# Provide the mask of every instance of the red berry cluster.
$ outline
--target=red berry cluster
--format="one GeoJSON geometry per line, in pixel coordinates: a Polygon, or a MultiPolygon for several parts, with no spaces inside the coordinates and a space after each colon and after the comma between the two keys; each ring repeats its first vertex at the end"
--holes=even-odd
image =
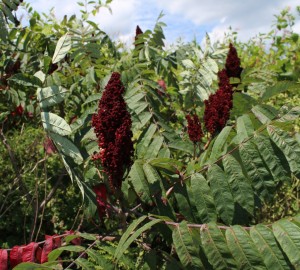
{"type": "Polygon", "coordinates": [[[230,42],[229,48],[229,52],[228,52],[225,66],[228,78],[229,77],[233,77],[240,78],[242,70],[243,70],[240,65],[240,59],[234,46],[230,42]]]}
{"type": "Polygon", "coordinates": [[[8,82],[7,80],[15,74],[19,72],[21,66],[21,62],[20,59],[17,59],[15,62],[11,61],[7,64],[4,70],[5,74],[0,77],[0,90],[4,90],[8,88],[8,82]]]}
{"type": "Polygon", "coordinates": [[[230,43],[229,47],[229,51],[226,60],[225,69],[218,72],[218,76],[219,80],[218,84],[219,88],[214,94],[210,95],[209,99],[204,101],[205,105],[204,118],[205,126],[208,132],[210,132],[212,136],[221,131],[224,127],[230,116],[230,111],[233,106],[233,95],[232,86],[230,83],[230,77],[236,77],[240,78],[242,70],[240,66],[240,60],[237,54],[237,52],[233,45],[230,43]]]}
{"type": "Polygon", "coordinates": [[[159,89],[157,89],[158,94],[161,96],[163,96],[166,92],[167,87],[165,81],[161,79],[157,81],[158,85],[160,86],[161,90],[159,89]]]}
{"type": "Polygon", "coordinates": [[[18,116],[22,116],[24,112],[24,109],[22,105],[20,105],[16,107],[14,111],[11,112],[11,115],[14,116],[14,117],[18,115],[18,116]]]}
{"type": "MultiPolygon", "coordinates": [[[[213,94],[209,96],[209,99],[204,101],[205,105],[204,117],[203,117],[206,129],[214,136],[214,135],[222,130],[226,124],[227,120],[228,120],[230,115],[230,111],[233,105],[232,101],[233,95],[232,91],[232,87],[229,83],[228,76],[227,79],[219,82],[219,89],[213,94]],[[228,84],[225,83],[228,81],[228,84]]],[[[221,75],[224,75],[223,71],[221,75]]]]}
{"type": "Polygon", "coordinates": [[[101,183],[92,188],[95,193],[96,195],[98,214],[101,221],[105,215],[106,211],[106,210],[110,208],[110,205],[107,204],[107,191],[106,187],[104,183],[101,183]]]}
{"type": "Polygon", "coordinates": [[[200,142],[202,137],[204,135],[202,130],[200,121],[197,115],[187,115],[186,118],[188,122],[188,133],[190,140],[194,143],[200,142]]]}
{"type": "Polygon", "coordinates": [[[139,26],[137,25],[136,29],[135,42],[135,47],[140,46],[138,45],[143,45],[143,43],[136,43],[139,37],[139,35],[143,34],[143,32],[139,26]]]}
{"type": "Polygon", "coordinates": [[[109,178],[109,182],[112,192],[121,187],[123,176],[125,169],[130,167],[132,163],[133,149],[131,125],[131,118],[122,95],[124,93],[125,89],[120,79],[120,74],[114,71],[104,91],[98,106],[98,112],[92,116],[92,125],[94,128],[95,133],[98,139],[98,144],[101,151],[93,156],[93,160],[101,160],[102,165],[109,178]]]}

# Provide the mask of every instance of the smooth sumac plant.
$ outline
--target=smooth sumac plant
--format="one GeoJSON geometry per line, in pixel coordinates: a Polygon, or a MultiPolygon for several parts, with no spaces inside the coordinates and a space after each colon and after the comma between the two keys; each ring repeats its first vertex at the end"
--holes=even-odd
{"type": "MultiPolygon", "coordinates": [[[[81,217],[76,234],[67,230],[67,235],[46,234],[46,239],[40,242],[30,240],[9,250],[0,249],[0,264],[8,266],[8,259],[12,258],[10,265],[18,269],[115,269],[298,269],[300,265],[300,217],[296,210],[290,215],[266,224],[260,215],[265,206],[271,207],[282,186],[293,186],[300,175],[300,152],[299,135],[294,129],[294,121],[299,118],[300,106],[275,108],[266,102],[292,85],[272,78],[259,95],[255,89],[258,77],[253,76],[253,67],[242,66],[234,43],[211,45],[208,36],[204,48],[194,42],[179,45],[172,51],[164,47],[163,23],[158,19],[153,30],[142,31],[138,28],[132,50],[120,50],[97,25],[86,19],[88,15],[83,9],[82,24],[73,18],[65,19],[59,33],[55,33],[55,41],[45,48],[48,54],[38,54],[41,64],[32,66],[25,76],[22,72],[12,76],[7,85],[13,89],[20,84],[23,92],[35,90],[36,124],[54,145],[46,146],[47,154],[57,155],[70,181],[82,195],[82,214],[76,214],[81,217]]],[[[13,154],[6,140],[7,113],[2,115],[1,140],[9,153],[13,154]]],[[[20,183],[23,176],[15,170],[20,183]]],[[[1,93],[10,99],[9,92],[1,93]]]]}

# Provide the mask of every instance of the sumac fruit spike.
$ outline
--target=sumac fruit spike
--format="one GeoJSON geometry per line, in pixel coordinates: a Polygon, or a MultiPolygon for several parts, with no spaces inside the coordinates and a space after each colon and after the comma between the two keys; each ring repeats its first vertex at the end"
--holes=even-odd
{"type": "Polygon", "coordinates": [[[240,78],[241,76],[242,69],[240,65],[240,58],[239,58],[236,50],[232,43],[230,43],[229,47],[229,51],[227,55],[226,62],[225,66],[228,77],[233,77],[240,78]]]}
{"type": "Polygon", "coordinates": [[[197,115],[187,115],[186,118],[188,122],[188,133],[190,140],[194,143],[200,142],[204,134],[203,134],[200,121],[197,115]]]}
{"type": "Polygon", "coordinates": [[[219,89],[213,94],[209,96],[209,99],[204,101],[205,107],[203,120],[205,125],[206,130],[211,133],[212,136],[214,136],[224,128],[230,116],[230,111],[233,105],[232,99],[233,101],[233,96],[232,87],[229,82],[229,78],[223,70],[218,73],[219,79],[219,89]]]}
{"type": "Polygon", "coordinates": [[[133,148],[131,125],[132,123],[130,115],[126,108],[126,104],[122,95],[124,93],[125,89],[120,79],[120,73],[114,72],[111,77],[103,92],[102,98],[99,102],[97,113],[92,116],[92,125],[98,140],[98,144],[100,152],[93,156],[93,160],[100,160],[105,172],[108,176],[110,187],[113,193],[117,190],[119,190],[122,184],[123,175],[126,169],[129,169],[132,164],[133,148]]]}
{"type": "Polygon", "coordinates": [[[139,26],[137,25],[136,29],[135,42],[135,47],[139,47],[137,46],[145,44],[143,42],[137,43],[137,41],[139,37],[139,35],[143,34],[143,32],[139,26]]]}
{"type": "Polygon", "coordinates": [[[98,214],[101,221],[105,215],[106,211],[109,207],[109,206],[107,203],[107,189],[104,183],[101,183],[93,187],[93,188],[94,193],[95,191],[97,204],[98,214]]]}

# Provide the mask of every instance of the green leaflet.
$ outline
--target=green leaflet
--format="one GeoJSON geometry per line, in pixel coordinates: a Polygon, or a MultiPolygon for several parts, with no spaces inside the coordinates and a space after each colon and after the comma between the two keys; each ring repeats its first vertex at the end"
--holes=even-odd
{"type": "Polygon", "coordinates": [[[213,269],[224,270],[232,269],[237,269],[237,265],[230,252],[223,234],[220,230],[215,223],[208,223],[207,225],[203,225],[200,232],[201,234],[201,240],[203,249],[207,257],[209,262],[213,267],[213,269]]]}
{"type": "Polygon", "coordinates": [[[143,91],[142,93],[138,93],[134,95],[127,99],[126,98],[126,102],[131,109],[134,109],[137,105],[138,107],[138,103],[141,99],[145,98],[145,94],[143,91]]]}
{"type": "Polygon", "coordinates": [[[285,115],[282,116],[276,121],[281,122],[292,121],[297,119],[298,117],[299,119],[300,110],[300,106],[295,106],[297,107],[294,107],[288,111],[285,115]]]}
{"type": "Polygon", "coordinates": [[[193,154],[193,144],[189,142],[180,140],[176,141],[174,141],[168,144],[169,148],[170,148],[182,151],[188,153],[193,154]]]}
{"type": "Polygon", "coordinates": [[[56,46],[55,51],[52,58],[52,63],[54,64],[60,61],[64,58],[71,48],[71,36],[67,33],[61,37],[58,41],[56,46]]]}
{"type": "MultiPolygon", "coordinates": [[[[3,3],[1,3],[2,1],[0,3],[0,10],[1,14],[3,12],[6,17],[12,22],[15,22],[15,18],[12,12],[9,7],[8,7],[3,3]]],[[[6,25],[6,24],[7,23],[3,24],[6,25]]]]}
{"type": "Polygon", "coordinates": [[[205,269],[201,261],[200,256],[200,246],[196,243],[194,242],[194,238],[193,236],[190,228],[188,228],[187,224],[185,221],[174,227],[172,235],[173,241],[176,251],[177,254],[183,266],[187,269],[205,269]]]}
{"type": "Polygon", "coordinates": [[[206,179],[200,174],[196,174],[192,175],[191,179],[190,188],[188,188],[189,195],[193,197],[194,204],[195,204],[197,211],[198,212],[196,216],[200,216],[201,222],[206,223],[214,221],[218,220],[217,219],[217,217],[216,210],[213,197],[211,193],[211,190],[207,183],[206,179]]]}
{"type": "Polygon", "coordinates": [[[41,71],[37,71],[34,75],[34,77],[38,78],[43,84],[44,82],[46,77],[45,73],[44,73],[40,70],[41,71]]]}
{"type": "Polygon", "coordinates": [[[14,267],[13,269],[16,270],[34,270],[55,269],[53,270],[57,269],[57,264],[52,266],[53,267],[43,265],[36,263],[27,262],[25,263],[21,263],[14,267]]]}
{"type": "Polygon", "coordinates": [[[138,119],[139,117],[139,121],[137,125],[137,129],[141,129],[149,122],[152,117],[152,114],[149,112],[146,111],[142,112],[140,115],[139,113],[138,119]]]}
{"type": "Polygon", "coordinates": [[[255,143],[265,163],[268,167],[276,183],[290,181],[290,177],[289,174],[284,167],[281,160],[280,159],[276,153],[276,149],[272,145],[270,139],[265,136],[261,135],[258,135],[254,137],[255,143]]]}
{"type": "Polygon", "coordinates": [[[136,160],[132,166],[130,171],[129,174],[129,180],[134,189],[141,201],[147,204],[151,203],[152,201],[148,183],[145,177],[143,169],[142,164],[140,161],[136,160]]]}
{"type": "Polygon", "coordinates": [[[57,134],[50,132],[49,134],[51,138],[52,138],[59,150],[61,150],[63,154],[64,154],[70,157],[74,160],[75,163],[80,164],[83,162],[83,158],[81,154],[79,149],[73,143],[73,142],[66,138],[57,134]]]}
{"type": "Polygon", "coordinates": [[[0,37],[3,42],[6,42],[7,41],[8,33],[6,26],[5,18],[3,12],[0,11],[0,37]]]}
{"type": "Polygon", "coordinates": [[[204,61],[203,66],[204,68],[212,73],[217,73],[219,69],[218,70],[218,66],[215,60],[209,57],[205,60],[207,61],[204,61]]]}
{"type": "Polygon", "coordinates": [[[143,165],[143,169],[146,176],[146,178],[149,184],[149,187],[151,195],[164,194],[166,194],[165,193],[161,178],[156,169],[148,163],[146,163],[143,165]]]}
{"type": "Polygon", "coordinates": [[[94,270],[96,269],[94,264],[86,259],[82,258],[77,258],[75,261],[76,265],[80,266],[81,267],[83,268],[81,269],[90,270],[94,270]]]}
{"type": "Polygon", "coordinates": [[[146,109],[149,105],[149,104],[145,102],[142,102],[138,103],[138,104],[137,108],[136,106],[134,110],[137,115],[138,115],[146,109]]]}
{"type": "Polygon", "coordinates": [[[277,270],[291,269],[283,254],[281,249],[274,236],[272,230],[263,225],[255,225],[250,230],[250,235],[258,250],[261,255],[262,255],[264,262],[268,269],[279,269],[277,270]]]}
{"type": "Polygon", "coordinates": [[[183,60],[182,61],[182,65],[187,69],[191,69],[195,68],[195,66],[193,62],[189,59],[185,59],[183,60]]]}
{"type": "Polygon", "coordinates": [[[95,101],[99,101],[101,99],[102,95],[102,93],[98,93],[96,94],[90,95],[85,101],[83,105],[85,105],[91,103],[95,101]]]}
{"type": "Polygon", "coordinates": [[[122,236],[119,242],[117,250],[116,249],[115,254],[117,254],[118,250],[123,246],[126,241],[130,236],[135,229],[136,229],[138,225],[144,221],[147,217],[148,216],[143,216],[139,218],[138,219],[133,221],[129,226],[122,236]]]}
{"type": "Polygon", "coordinates": [[[232,191],[233,197],[235,202],[239,203],[241,207],[248,211],[249,214],[253,215],[254,211],[254,193],[252,189],[251,185],[247,177],[243,173],[242,168],[237,160],[231,155],[228,155],[223,158],[223,164],[225,172],[228,177],[228,181],[232,191]]]}
{"type": "Polygon", "coordinates": [[[182,185],[178,184],[174,186],[173,193],[176,199],[180,214],[182,214],[185,218],[187,220],[191,222],[196,222],[196,220],[194,216],[195,208],[193,203],[192,205],[192,201],[188,194],[187,189],[187,185],[185,184],[182,185]]]}
{"type": "Polygon", "coordinates": [[[83,252],[85,249],[84,247],[76,245],[69,245],[71,246],[66,246],[60,247],[56,249],[51,251],[48,255],[48,259],[50,263],[50,261],[55,261],[60,256],[63,251],[79,252],[83,252]]]}
{"type": "Polygon", "coordinates": [[[60,86],[55,85],[44,88],[40,89],[40,87],[37,91],[37,97],[40,103],[41,108],[46,108],[57,104],[63,101],[65,97],[68,92],[68,90],[60,86]]]}
{"type": "Polygon", "coordinates": [[[41,117],[44,129],[50,132],[56,133],[62,136],[68,135],[72,132],[70,127],[64,119],[57,115],[49,112],[41,112],[41,117]]]}
{"type": "Polygon", "coordinates": [[[158,135],[156,136],[155,136],[153,140],[147,149],[147,150],[144,157],[146,159],[153,158],[157,157],[158,153],[162,146],[164,141],[164,137],[158,135]]]}
{"type": "Polygon", "coordinates": [[[251,239],[249,235],[241,226],[236,225],[231,227],[226,230],[226,237],[229,248],[238,265],[238,269],[254,269],[261,270],[266,269],[261,256],[251,239]]]}
{"type": "Polygon", "coordinates": [[[279,127],[271,126],[271,125],[267,127],[268,132],[273,142],[281,149],[285,156],[290,166],[291,171],[296,175],[300,175],[300,146],[296,140],[292,137],[285,131],[278,128],[279,127]]]}
{"type": "Polygon", "coordinates": [[[175,173],[183,167],[183,163],[180,162],[180,161],[166,157],[158,157],[160,158],[156,158],[149,160],[149,164],[157,168],[162,168],[167,170],[172,173],[175,173]]]}
{"type": "Polygon", "coordinates": [[[233,219],[234,215],[234,201],[232,192],[228,182],[228,178],[224,171],[220,167],[216,165],[212,165],[208,171],[207,176],[214,199],[216,206],[217,211],[222,220],[227,224],[232,224],[233,219]]]}
{"type": "Polygon", "coordinates": [[[159,151],[158,156],[157,154],[158,158],[169,158],[171,157],[171,153],[169,148],[161,148],[159,151]]]}
{"type": "Polygon", "coordinates": [[[145,152],[146,152],[149,145],[156,131],[156,127],[157,128],[155,124],[151,124],[146,131],[143,132],[139,139],[139,141],[136,148],[137,154],[140,158],[144,156],[145,152]]]}
{"type": "Polygon", "coordinates": [[[113,269],[113,266],[111,261],[109,262],[109,266],[107,265],[108,263],[105,257],[100,254],[99,252],[92,249],[87,249],[85,252],[87,253],[89,257],[93,259],[97,265],[98,266],[102,267],[104,269],[113,269]],[[105,267],[107,268],[104,268],[105,267]]]}
{"type": "Polygon", "coordinates": [[[251,120],[249,116],[250,115],[244,114],[237,119],[236,126],[237,134],[236,139],[236,143],[240,143],[251,136],[254,132],[254,128],[251,120]]]}
{"type": "Polygon", "coordinates": [[[291,222],[286,219],[283,219],[276,222],[272,225],[274,235],[275,235],[276,239],[284,252],[289,259],[292,264],[295,268],[296,269],[300,269],[300,227],[295,224],[291,222]]]}
{"type": "Polygon", "coordinates": [[[297,85],[297,84],[293,82],[287,81],[279,81],[273,86],[271,86],[265,89],[265,91],[262,96],[261,99],[262,101],[266,101],[267,100],[273,96],[285,91],[290,90],[288,89],[292,89],[298,86],[297,85]]]}
{"type": "Polygon", "coordinates": [[[42,87],[42,83],[40,79],[35,76],[23,73],[18,73],[16,74],[15,74],[11,77],[8,80],[13,82],[19,85],[21,85],[25,87],[42,87]]]}
{"type": "Polygon", "coordinates": [[[209,163],[212,163],[216,161],[226,150],[226,142],[230,133],[230,132],[232,129],[232,127],[231,126],[227,126],[222,129],[222,131],[218,135],[215,140],[212,147],[211,154],[209,159],[209,163]]]}
{"type": "Polygon", "coordinates": [[[258,105],[254,107],[253,106],[252,111],[254,114],[258,119],[261,123],[265,124],[271,122],[277,115],[277,111],[272,107],[268,105],[258,105]]]}
{"type": "Polygon", "coordinates": [[[260,155],[255,146],[252,142],[249,141],[241,145],[239,150],[243,163],[248,175],[252,182],[252,184],[261,199],[269,199],[271,198],[275,188],[275,183],[274,183],[272,175],[270,175],[260,155]]]}
{"type": "Polygon", "coordinates": [[[133,225],[130,229],[130,225],[129,227],[123,235],[119,243],[115,252],[114,257],[118,261],[129,246],[134,241],[145,231],[149,229],[154,225],[162,221],[158,219],[156,219],[151,221],[147,223],[140,228],[138,229],[134,232],[134,229],[144,220],[142,216],[141,218],[134,222],[134,227],[133,225]],[[131,234],[131,233],[133,234],[129,237],[127,236],[131,234]]]}
{"type": "MultiPolygon", "coordinates": [[[[61,156],[62,160],[67,171],[71,179],[72,183],[76,182],[81,192],[81,193],[84,200],[86,196],[86,192],[84,186],[85,185],[81,178],[81,176],[77,170],[76,172],[76,168],[73,168],[73,164],[70,164],[68,159],[64,156],[61,156]]],[[[87,199],[90,200],[89,195],[87,199]]]]}
{"type": "Polygon", "coordinates": [[[253,98],[247,94],[244,93],[234,92],[233,97],[233,107],[231,111],[231,115],[239,116],[249,112],[253,106],[253,105],[257,104],[257,101],[253,98]]]}
{"type": "Polygon", "coordinates": [[[175,219],[174,215],[174,211],[166,197],[166,193],[165,188],[163,182],[163,180],[158,172],[151,164],[147,163],[146,162],[143,166],[144,173],[148,182],[151,196],[154,198],[156,205],[156,210],[159,215],[163,216],[167,216],[174,220],[175,219]]]}

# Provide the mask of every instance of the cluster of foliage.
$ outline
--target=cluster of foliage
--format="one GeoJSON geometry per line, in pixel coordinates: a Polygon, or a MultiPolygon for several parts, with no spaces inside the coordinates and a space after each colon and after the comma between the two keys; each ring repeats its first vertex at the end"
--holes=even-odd
{"type": "MultiPolygon", "coordinates": [[[[143,31],[137,27],[132,49],[126,49],[114,42],[89,18],[111,2],[80,2],[81,18],[65,16],[61,22],[51,15],[42,17],[27,4],[22,4],[29,16],[29,25],[23,28],[13,13],[22,1],[14,0],[0,0],[0,101],[1,177],[0,198],[0,268],[29,269],[138,269],[300,269],[300,219],[299,212],[300,136],[295,125],[300,113],[300,108],[275,99],[281,94],[299,91],[298,57],[300,53],[300,36],[292,31],[274,35],[274,42],[269,50],[262,48],[253,41],[246,44],[237,42],[232,34],[224,44],[211,44],[208,35],[203,48],[195,42],[180,44],[173,49],[166,49],[164,45],[163,23],[158,19],[153,30],[143,31]],[[285,195],[289,196],[283,212],[275,201],[285,195]],[[266,59],[261,62],[252,59],[266,59]]],[[[293,18],[287,10],[277,17],[279,30],[292,26],[293,18]]]]}

